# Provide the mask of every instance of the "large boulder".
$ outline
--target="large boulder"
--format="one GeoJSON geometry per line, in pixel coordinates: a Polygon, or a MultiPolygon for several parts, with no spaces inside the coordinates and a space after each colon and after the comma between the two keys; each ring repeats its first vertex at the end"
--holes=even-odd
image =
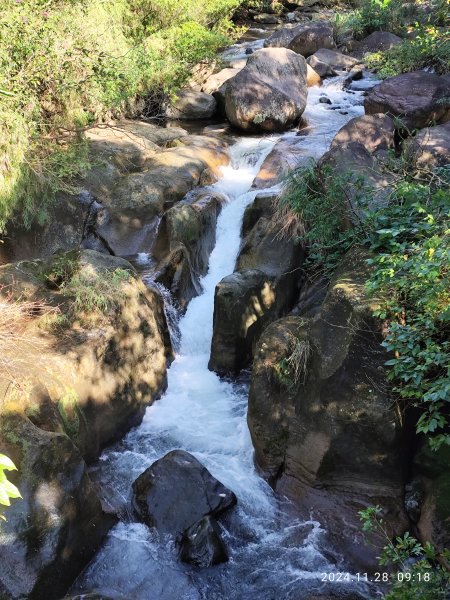
{"type": "Polygon", "coordinates": [[[331,149],[338,148],[348,144],[357,143],[363,145],[368,152],[373,153],[383,150],[393,149],[395,144],[395,125],[393,119],[386,115],[382,114],[374,114],[353,118],[343,127],[338,132],[333,139],[331,149]]]}
{"type": "Polygon", "coordinates": [[[334,70],[349,70],[359,63],[361,61],[354,57],[341,53],[337,51],[326,48],[321,48],[313,54],[314,58],[322,63],[324,63],[334,70]]]}
{"type": "Polygon", "coordinates": [[[306,162],[310,159],[299,137],[292,139],[280,139],[275,145],[273,149],[264,160],[259,171],[252,184],[252,188],[261,189],[268,188],[280,182],[283,176],[288,172],[306,162]]]}
{"type": "Polygon", "coordinates": [[[333,29],[330,23],[323,21],[317,21],[288,28],[284,28],[277,31],[267,38],[264,43],[264,47],[281,47],[288,48],[305,57],[305,58],[313,54],[321,48],[334,48],[333,29]]]}
{"type": "Polygon", "coordinates": [[[20,489],[22,498],[13,502],[7,513],[7,521],[0,527],[0,597],[4,600],[17,600],[25,598],[33,598],[37,600],[60,600],[73,580],[90,560],[101,544],[104,536],[114,521],[103,513],[80,452],[65,434],[46,431],[36,426],[22,414],[12,413],[0,419],[0,453],[5,453],[12,458],[19,472],[8,475],[20,489]]]}
{"type": "Polygon", "coordinates": [[[288,48],[305,57],[312,55],[321,48],[326,48],[330,49],[335,47],[333,36],[333,28],[330,23],[323,21],[316,21],[300,26],[302,29],[297,32],[295,37],[289,43],[288,48]]]}
{"type": "Polygon", "coordinates": [[[378,504],[384,508],[386,521],[391,532],[400,532],[406,524],[403,506],[404,457],[408,451],[403,424],[389,395],[384,363],[389,356],[381,346],[382,337],[381,324],[371,316],[377,302],[367,297],[366,284],[370,272],[366,262],[367,254],[355,248],[342,262],[331,282],[325,299],[316,315],[311,318],[292,316],[281,319],[268,327],[258,343],[252,374],[248,414],[248,423],[255,449],[256,461],[279,491],[291,497],[305,516],[316,518],[327,528],[330,544],[353,565],[376,565],[375,554],[366,545],[361,532],[357,511],[364,506],[378,504]]]}
{"type": "Polygon", "coordinates": [[[156,154],[148,164],[146,170],[123,177],[115,187],[111,196],[103,199],[102,208],[97,218],[97,230],[103,239],[107,240],[110,248],[117,254],[125,256],[148,250],[155,235],[160,215],[183,197],[192,189],[200,183],[202,175],[206,170],[218,175],[222,166],[228,164],[229,158],[226,141],[212,136],[188,136],[172,147],[156,154]]]}
{"type": "MultiPolygon", "coordinates": [[[[138,279],[132,266],[126,260],[89,250],[84,250],[55,255],[47,260],[24,261],[0,267],[0,294],[15,299],[27,298],[39,307],[17,327],[26,326],[27,338],[21,337],[15,352],[21,359],[19,375],[37,392],[23,394],[20,405],[36,426],[51,431],[66,432],[86,460],[94,460],[105,445],[118,439],[130,428],[140,422],[146,409],[165,389],[167,364],[171,356],[170,339],[164,314],[162,298],[157,291],[148,288],[138,279]]],[[[0,391],[4,399],[0,413],[18,405],[7,378],[0,372],[0,391]]]]}
{"type": "Polygon", "coordinates": [[[354,142],[339,144],[334,144],[327,153],[325,153],[318,163],[320,169],[325,177],[334,176],[343,178],[347,185],[348,212],[349,224],[356,219],[364,218],[360,208],[367,204],[367,199],[370,199],[370,207],[375,208],[386,203],[394,183],[394,176],[384,165],[385,150],[381,150],[371,153],[363,143],[354,142]]]}
{"type": "Polygon", "coordinates": [[[203,191],[197,194],[188,195],[186,199],[178,203],[164,214],[159,225],[157,238],[153,251],[153,255],[159,262],[156,268],[155,279],[163,284],[166,288],[170,290],[183,310],[191,299],[200,292],[200,278],[207,273],[210,254],[215,245],[217,219],[226,198],[220,194],[203,191]]]}
{"type": "Polygon", "coordinates": [[[217,109],[217,103],[214,97],[206,93],[186,89],[179,92],[175,101],[168,108],[166,112],[167,116],[172,119],[187,120],[209,119],[214,115],[217,109]]]}
{"type": "Polygon", "coordinates": [[[223,279],[216,287],[211,352],[209,368],[222,375],[233,375],[250,364],[255,345],[265,327],[291,308],[298,292],[299,268],[303,260],[303,251],[301,245],[288,238],[278,238],[279,224],[273,219],[274,215],[275,198],[262,193],[245,211],[243,225],[243,238],[236,264],[236,271],[223,279]]]}
{"type": "Polygon", "coordinates": [[[180,557],[182,561],[192,564],[198,567],[209,567],[224,562],[228,561],[228,553],[221,537],[220,529],[215,519],[210,516],[206,516],[186,530],[183,534],[180,540],[180,557]]]}
{"type": "Polygon", "coordinates": [[[133,507],[139,519],[151,527],[155,527],[160,533],[167,533],[177,536],[206,516],[218,516],[236,504],[236,495],[211,475],[211,474],[195,457],[183,450],[174,450],[155,462],[133,482],[133,507]]]}
{"type": "Polygon", "coordinates": [[[361,58],[366,54],[379,52],[389,50],[395,46],[400,44],[404,41],[400,37],[392,33],[383,31],[375,31],[355,45],[353,52],[356,57],[361,58]]]}
{"type": "Polygon", "coordinates": [[[405,150],[413,162],[414,166],[418,169],[424,169],[429,170],[450,164],[450,120],[447,123],[422,130],[412,139],[406,141],[405,146],[405,150]]]}
{"type": "Polygon", "coordinates": [[[450,118],[450,83],[440,76],[422,71],[398,75],[387,79],[372,89],[365,99],[364,105],[366,114],[385,113],[392,117],[400,119],[402,127],[409,129],[423,128],[432,124],[446,123],[450,118]]]}
{"type": "Polygon", "coordinates": [[[247,131],[256,131],[269,132],[286,130],[298,124],[306,107],[307,93],[307,71],[305,59],[292,51],[282,48],[266,48],[253,53],[250,57],[246,66],[232,79],[227,81],[225,96],[225,109],[227,117],[233,125],[247,131]]]}

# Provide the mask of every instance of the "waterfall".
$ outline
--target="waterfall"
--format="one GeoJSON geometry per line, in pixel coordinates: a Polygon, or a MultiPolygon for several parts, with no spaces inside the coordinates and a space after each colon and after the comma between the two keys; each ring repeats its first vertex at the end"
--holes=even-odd
{"type": "MultiPolygon", "coordinates": [[[[299,600],[318,590],[323,594],[331,589],[322,580],[322,573],[338,570],[329,561],[322,543],[323,531],[317,521],[298,521],[289,515],[289,503],[276,496],[254,467],[252,446],[246,420],[248,386],[244,376],[235,382],[221,379],[208,369],[212,330],[215,287],[221,279],[232,272],[239,248],[241,223],[245,209],[260,190],[251,190],[251,185],[263,162],[280,136],[261,137],[244,137],[231,146],[231,162],[213,188],[227,197],[228,201],[218,218],[216,244],[210,258],[208,271],[201,281],[202,294],[192,300],[182,318],[171,317],[179,332],[175,359],[168,372],[168,387],[164,396],[147,409],[143,422],[116,445],[106,450],[90,473],[105,504],[125,514],[132,483],[149,465],[172,449],[181,448],[193,454],[224,484],[236,493],[239,505],[220,520],[224,538],[230,553],[230,561],[207,570],[200,570],[178,562],[173,540],[159,535],[131,519],[120,522],[110,533],[104,546],[72,589],[76,593],[97,592],[130,600],[299,600]]],[[[311,132],[298,139],[312,157],[318,157],[327,149],[334,134],[351,118],[362,114],[361,94],[344,92],[338,79],[311,93],[306,115],[311,132]],[[324,91],[344,108],[340,111],[331,111],[318,100],[324,91]]],[[[297,132],[289,132],[282,137],[293,137],[297,132]]]]}

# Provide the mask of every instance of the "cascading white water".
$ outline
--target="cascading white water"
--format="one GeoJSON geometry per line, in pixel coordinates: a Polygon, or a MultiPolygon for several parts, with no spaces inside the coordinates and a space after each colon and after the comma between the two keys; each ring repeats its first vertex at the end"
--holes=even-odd
{"type": "MultiPolygon", "coordinates": [[[[213,187],[229,199],[218,218],[216,244],[210,258],[208,274],[201,281],[203,293],[191,301],[179,324],[181,336],[178,353],[168,372],[168,388],[163,398],[147,409],[143,423],[127,435],[120,443],[104,452],[91,474],[105,502],[120,512],[124,518],[111,532],[103,548],[74,587],[75,593],[99,591],[112,597],[133,600],[275,600],[300,599],[320,589],[323,594],[327,589],[321,582],[321,573],[337,569],[330,565],[321,548],[321,528],[316,521],[296,521],[287,516],[286,507],[256,471],[253,461],[253,450],[246,422],[247,388],[245,381],[231,382],[222,380],[208,368],[212,331],[215,287],[222,278],[233,271],[239,247],[241,222],[245,208],[254,198],[258,191],[249,191],[263,161],[277,141],[276,137],[256,138],[248,137],[240,140],[231,149],[231,164],[223,169],[222,178],[213,187]],[[236,493],[239,505],[222,520],[223,534],[230,552],[230,562],[207,570],[198,570],[177,562],[173,539],[160,537],[144,525],[133,523],[127,512],[131,484],[138,475],[157,459],[176,447],[193,453],[219,480],[236,493]]],[[[349,119],[362,113],[361,97],[343,92],[335,82],[323,89],[346,109],[332,112],[319,102],[319,91],[312,92],[306,114],[312,131],[297,140],[316,158],[326,150],[335,132],[349,119]]],[[[288,133],[283,137],[292,137],[296,133],[288,133]]]]}

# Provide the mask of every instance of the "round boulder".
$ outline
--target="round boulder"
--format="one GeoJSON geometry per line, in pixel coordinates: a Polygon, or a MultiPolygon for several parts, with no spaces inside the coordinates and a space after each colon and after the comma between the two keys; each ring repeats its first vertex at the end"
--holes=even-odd
{"type": "Polygon", "coordinates": [[[450,82],[443,77],[422,71],[403,74],[389,78],[371,90],[365,100],[365,114],[386,113],[393,117],[398,117],[405,128],[411,129],[422,128],[433,123],[440,124],[450,120],[450,82]]]}
{"type": "Polygon", "coordinates": [[[306,107],[307,95],[307,69],[305,59],[294,52],[284,48],[267,48],[258,51],[251,55],[247,64],[238,75],[228,81],[225,94],[225,106],[226,116],[233,125],[247,131],[262,132],[282,131],[297,125],[306,107]]]}
{"type": "Polygon", "coordinates": [[[330,23],[323,21],[318,21],[291,27],[286,27],[275,32],[265,40],[264,47],[282,47],[291,49],[297,53],[306,57],[314,53],[321,48],[334,48],[333,29],[330,23]]]}
{"type": "Polygon", "coordinates": [[[141,521],[163,533],[169,533],[176,536],[182,533],[192,525],[204,517],[209,515],[218,516],[237,503],[236,495],[211,475],[211,473],[193,456],[184,450],[174,450],[155,462],[135,480],[132,487],[133,491],[133,508],[141,521]]]}
{"type": "Polygon", "coordinates": [[[203,92],[199,92],[191,90],[183,90],[178,93],[178,96],[174,103],[167,109],[166,113],[169,118],[183,120],[195,120],[211,118],[215,113],[217,109],[217,103],[215,98],[211,95],[203,92]]]}

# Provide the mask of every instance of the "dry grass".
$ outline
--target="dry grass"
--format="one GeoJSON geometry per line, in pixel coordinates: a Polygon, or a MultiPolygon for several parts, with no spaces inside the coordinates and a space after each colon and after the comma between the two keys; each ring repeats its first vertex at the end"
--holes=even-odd
{"type": "Polygon", "coordinates": [[[276,239],[291,239],[304,238],[306,231],[304,223],[300,217],[291,209],[289,205],[281,201],[280,203],[281,195],[274,200],[273,205],[274,211],[272,221],[277,231],[276,239]]]}
{"type": "Polygon", "coordinates": [[[289,356],[286,360],[293,378],[295,384],[299,383],[304,384],[306,379],[308,362],[310,357],[311,349],[309,340],[305,339],[300,339],[294,336],[292,336],[290,347],[291,352],[289,356]]]}
{"type": "Polygon", "coordinates": [[[38,316],[49,313],[55,310],[42,302],[34,301],[23,301],[14,298],[7,292],[6,288],[0,288],[0,388],[2,392],[1,402],[8,392],[16,390],[24,391],[30,380],[40,369],[40,358],[43,348],[43,340],[39,338],[39,333],[31,326],[34,319],[38,316]]]}

